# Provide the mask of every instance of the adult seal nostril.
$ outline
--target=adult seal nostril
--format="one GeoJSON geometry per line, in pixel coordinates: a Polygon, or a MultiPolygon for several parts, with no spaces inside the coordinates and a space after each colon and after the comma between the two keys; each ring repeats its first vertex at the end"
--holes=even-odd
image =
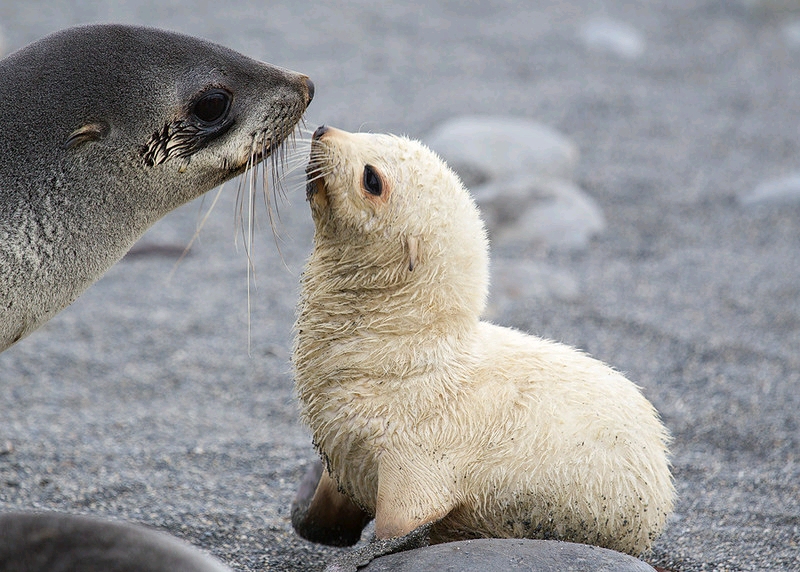
{"type": "Polygon", "coordinates": [[[275,150],[294,131],[314,93],[314,84],[304,75],[259,62],[227,48],[192,37],[156,29],[116,25],[92,25],[63,30],[27,46],[0,61],[0,206],[0,352],[29,334],[70,303],[128,251],[145,230],[170,211],[252,167],[275,150]]]}

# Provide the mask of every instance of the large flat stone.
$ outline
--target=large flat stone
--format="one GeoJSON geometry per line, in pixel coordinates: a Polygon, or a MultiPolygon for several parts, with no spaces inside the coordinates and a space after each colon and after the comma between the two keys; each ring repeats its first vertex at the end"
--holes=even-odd
{"type": "Polygon", "coordinates": [[[441,544],[392,554],[377,559],[361,570],[368,572],[473,572],[502,571],[560,572],[654,572],[653,568],[639,559],[607,549],[579,544],[550,540],[508,539],[479,539],[441,544]]]}
{"type": "Polygon", "coordinates": [[[462,178],[465,184],[471,188],[484,182],[506,178],[516,173],[522,173],[569,178],[577,162],[579,154],[577,146],[563,134],[545,125],[521,117],[501,116],[461,116],[445,122],[430,133],[425,142],[445,160],[462,178]]]}

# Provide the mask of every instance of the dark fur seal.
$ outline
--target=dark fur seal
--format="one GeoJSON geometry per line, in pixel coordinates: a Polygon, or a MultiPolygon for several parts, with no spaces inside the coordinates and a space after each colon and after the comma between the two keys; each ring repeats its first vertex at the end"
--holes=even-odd
{"type": "Polygon", "coordinates": [[[58,513],[15,513],[0,514],[0,572],[230,572],[229,568],[186,543],[164,533],[133,524],[58,513]]]}
{"type": "Polygon", "coordinates": [[[151,225],[169,212],[248,169],[270,154],[294,131],[313,95],[313,85],[306,76],[247,58],[237,52],[196,38],[155,29],[115,25],[93,25],[64,30],[39,40],[0,61],[0,210],[0,352],[26,336],[70,303],[114,264],[151,225]]]}

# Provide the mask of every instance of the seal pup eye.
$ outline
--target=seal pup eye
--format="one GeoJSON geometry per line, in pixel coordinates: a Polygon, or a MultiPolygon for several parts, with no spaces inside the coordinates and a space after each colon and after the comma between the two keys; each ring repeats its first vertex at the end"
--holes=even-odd
{"type": "Polygon", "coordinates": [[[228,92],[221,90],[213,90],[204,95],[194,103],[191,109],[191,114],[204,123],[211,124],[216,123],[225,118],[230,107],[232,97],[228,92]]]}
{"type": "Polygon", "coordinates": [[[363,186],[367,192],[375,196],[381,196],[383,189],[382,181],[376,170],[371,165],[366,165],[364,169],[363,180],[363,186]]]}

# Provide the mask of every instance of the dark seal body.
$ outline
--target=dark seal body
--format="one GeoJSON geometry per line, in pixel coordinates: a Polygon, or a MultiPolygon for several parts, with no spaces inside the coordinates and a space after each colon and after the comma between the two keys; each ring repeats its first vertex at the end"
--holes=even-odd
{"type": "Polygon", "coordinates": [[[0,572],[230,572],[229,568],[186,543],[164,533],[138,525],[60,513],[0,513],[0,572]]]}
{"type": "Polygon", "coordinates": [[[226,48],[199,39],[162,30],[116,25],[94,25],[63,30],[29,45],[0,61],[0,214],[0,352],[27,335],[65,307],[115,263],[150,226],[167,213],[250,168],[277,148],[294,130],[313,95],[313,85],[306,76],[253,60],[226,48]]]}

